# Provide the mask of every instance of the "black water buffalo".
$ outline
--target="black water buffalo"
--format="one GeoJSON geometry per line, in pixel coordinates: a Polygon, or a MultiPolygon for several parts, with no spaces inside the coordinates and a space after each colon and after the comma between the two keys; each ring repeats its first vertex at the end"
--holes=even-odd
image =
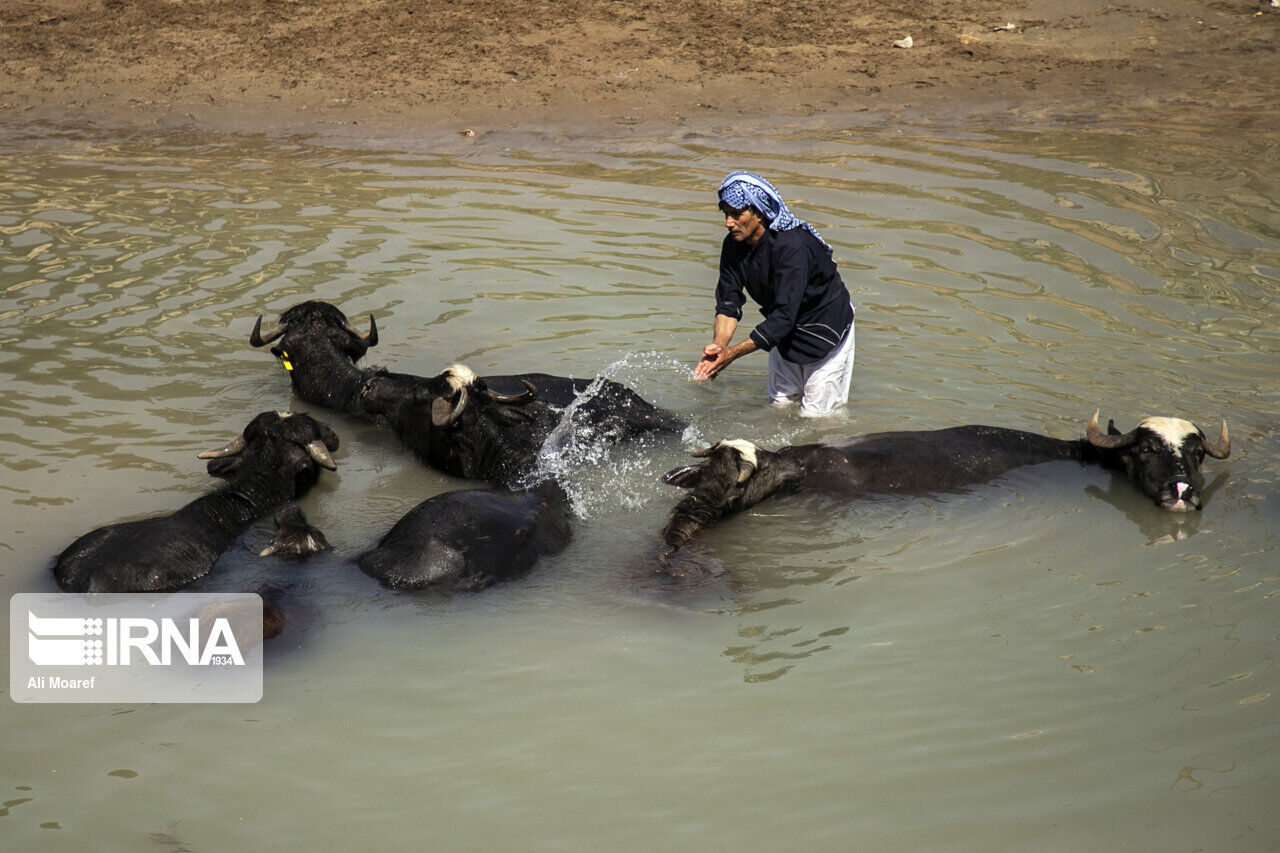
{"type": "Polygon", "coordinates": [[[532,473],[544,443],[562,424],[567,409],[572,428],[602,443],[615,443],[645,434],[679,432],[685,425],[678,418],[644,400],[632,390],[610,380],[573,379],[537,373],[481,378],[458,365],[432,378],[356,366],[379,337],[371,316],[369,333],[358,333],[335,305],[310,300],[285,310],[274,328],[263,334],[259,317],[248,340],[255,348],[269,345],[289,373],[295,393],[306,400],[391,428],[422,460],[448,473],[481,478],[505,487],[532,473]],[[494,459],[504,460],[495,468],[494,459]]]}
{"type": "Polygon", "coordinates": [[[540,558],[561,551],[570,540],[569,501],[562,488],[552,480],[526,491],[501,493],[483,490],[461,490],[438,495],[418,505],[395,524],[374,549],[356,558],[361,569],[387,586],[396,589],[478,590],[528,573],[540,558]]]}
{"type": "Polygon", "coordinates": [[[199,454],[208,461],[208,473],[228,481],[218,489],[195,500],[172,514],[101,527],[79,538],[57,558],[53,571],[60,588],[73,592],[128,592],[178,589],[207,574],[219,557],[249,524],[284,503],[302,495],[317,482],[321,468],[335,469],[331,452],[338,448],[338,436],[326,425],[305,414],[265,412],[255,417],[237,439],[219,450],[199,454]]]}
{"type": "Polygon", "coordinates": [[[1160,506],[1177,512],[1202,507],[1200,465],[1205,455],[1225,459],[1231,450],[1225,420],[1218,443],[1211,443],[1189,422],[1166,418],[1147,418],[1132,432],[1121,435],[1112,424],[1104,435],[1094,414],[1084,439],[1064,440],[1012,429],[975,425],[930,431],[882,432],[827,443],[784,447],[771,453],[744,441],[724,441],[694,455],[707,460],[699,465],[679,467],[664,475],[663,481],[689,491],[677,505],[664,531],[664,541],[674,549],[684,545],[703,528],[779,492],[814,491],[850,497],[873,494],[940,492],[989,481],[1013,468],[1055,460],[1088,462],[1123,471],[1160,506]]]}
{"type": "Polygon", "coordinates": [[[987,481],[1017,467],[1053,460],[1085,458],[1084,442],[1055,439],[1023,431],[972,424],[943,430],[875,433],[828,443],[784,447],[771,452],[744,441],[723,441],[694,455],[707,461],[675,469],[664,475],[663,481],[689,491],[674,510],[663,535],[666,542],[675,549],[684,545],[698,532],[723,517],[740,512],[779,492],[815,491],[844,496],[945,491],[987,481]]]}

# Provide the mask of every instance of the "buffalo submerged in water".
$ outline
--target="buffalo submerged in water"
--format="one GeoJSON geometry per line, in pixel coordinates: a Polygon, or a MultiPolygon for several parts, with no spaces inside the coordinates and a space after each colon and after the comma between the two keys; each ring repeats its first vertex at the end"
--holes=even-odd
{"type": "Polygon", "coordinates": [[[559,553],[571,539],[568,496],[555,481],[547,481],[522,492],[499,492],[477,489],[451,491],[424,501],[400,519],[373,549],[356,558],[357,566],[387,587],[398,589],[433,589],[443,591],[477,591],[527,574],[542,557],[559,553]]]}
{"type": "Polygon", "coordinates": [[[670,553],[685,545],[704,528],[778,493],[813,491],[851,498],[875,494],[923,494],[987,482],[1015,468],[1056,460],[1074,460],[1124,472],[1132,482],[1162,508],[1176,512],[1202,509],[1203,477],[1200,470],[1205,455],[1224,460],[1230,454],[1230,441],[1225,420],[1217,442],[1212,442],[1190,422],[1169,418],[1146,418],[1127,434],[1110,425],[1104,434],[1095,411],[1083,439],[1065,440],[1013,429],[980,425],[969,425],[937,430],[875,433],[827,443],[789,446],[770,452],[743,440],[722,441],[693,455],[706,461],[667,472],[662,481],[688,491],[673,511],[663,534],[670,553]]]}
{"type": "Polygon", "coordinates": [[[208,463],[208,473],[227,481],[222,487],[195,500],[171,514],[101,527],[80,537],[59,555],[52,570],[60,588],[70,592],[141,592],[179,589],[207,574],[240,533],[279,506],[300,497],[313,487],[323,470],[337,468],[331,454],[339,446],[338,436],[326,425],[305,414],[265,411],[254,418],[237,438],[221,449],[200,454],[208,463]]]}

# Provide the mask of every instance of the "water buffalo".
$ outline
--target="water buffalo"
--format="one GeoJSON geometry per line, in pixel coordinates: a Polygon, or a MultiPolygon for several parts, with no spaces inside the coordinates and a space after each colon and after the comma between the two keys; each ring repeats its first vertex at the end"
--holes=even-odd
{"type": "Polygon", "coordinates": [[[371,316],[369,333],[357,332],[338,308],[322,301],[308,301],[287,309],[273,329],[263,334],[259,316],[248,341],[256,348],[272,344],[271,349],[288,371],[295,392],[304,399],[393,429],[422,460],[449,473],[481,478],[505,487],[534,470],[540,450],[565,419],[566,410],[573,429],[604,443],[615,443],[645,434],[678,432],[686,426],[678,418],[644,400],[632,390],[610,380],[573,379],[537,373],[482,378],[456,366],[433,378],[358,367],[357,363],[378,340],[377,327],[371,316]],[[466,429],[483,420],[482,437],[466,429]],[[495,469],[491,460],[501,457],[507,461],[495,469]],[[468,420],[458,417],[470,405],[468,420]],[[474,458],[477,453],[490,461],[474,458]]]}
{"type": "Polygon", "coordinates": [[[374,549],[356,558],[361,569],[390,588],[401,589],[478,590],[528,573],[540,558],[561,551],[570,540],[569,501],[561,487],[553,481],[547,481],[527,491],[501,493],[484,490],[460,490],[439,495],[420,504],[398,521],[374,549]]]}
{"type": "Polygon", "coordinates": [[[829,443],[784,447],[770,452],[745,441],[723,441],[693,455],[707,460],[701,464],[674,469],[663,476],[663,481],[689,491],[677,505],[664,532],[664,540],[674,549],[685,545],[697,532],[724,517],[749,508],[778,492],[815,491],[849,497],[877,494],[945,491],[990,480],[1016,467],[1059,459],[1083,460],[1086,453],[1083,442],[1061,440],[1022,431],[981,425],[971,425],[931,431],[873,433],[829,443]]]}
{"type": "Polygon", "coordinates": [[[228,482],[171,514],[101,527],[77,539],[57,559],[53,569],[58,586],[69,592],[122,592],[174,590],[207,574],[218,558],[250,523],[284,503],[302,495],[317,482],[321,468],[335,469],[331,452],[338,448],[338,436],[326,425],[305,414],[265,412],[255,417],[235,440],[219,450],[199,454],[208,461],[208,472],[228,482]]]}
{"type": "Polygon", "coordinates": [[[1225,459],[1231,450],[1225,420],[1217,443],[1211,443],[1189,422],[1167,418],[1148,418],[1130,433],[1120,434],[1112,424],[1104,435],[1094,414],[1083,439],[1063,440],[1013,429],[976,425],[929,431],[881,432],[826,443],[784,447],[771,453],[745,441],[723,441],[694,455],[707,461],[675,469],[663,476],[664,482],[688,490],[671,515],[663,537],[672,550],[683,546],[702,529],[721,518],[741,511],[778,492],[815,491],[850,497],[873,494],[938,492],[989,481],[1016,467],[1054,460],[1076,460],[1124,471],[1159,506],[1176,512],[1202,507],[1200,465],[1205,455],[1225,459]]]}

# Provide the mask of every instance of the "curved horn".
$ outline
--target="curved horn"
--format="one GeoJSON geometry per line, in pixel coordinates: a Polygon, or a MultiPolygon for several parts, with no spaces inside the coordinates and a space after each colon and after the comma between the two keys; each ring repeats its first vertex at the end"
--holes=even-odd
{"type": "Polygon", "coordinates": [[[264,338],[261,334],[261,327],[262,317],[259,315],[249,339],[250,344],[256,348],[264,346],[272,342],[284,334],[285,328],[277,324],[264,338]]]}
{"type": "Polygon", "coordinates": [[[349,324],[346,326],[346,330],[369,347],[377,346],[378,342],[378,336],[376,322],[372,314],[370,316],[370,331],[367,333],[361,333],[349,324]]]}
{"type": "Polygon", "coordinates": [[[198,458],[203,459],[207,459],[220,458],[235,455],[243,451],[247,443],[245,437],[241,435],[221,449],[217,450],[202,452],[198,454],[198,458]]]}
{"type": "Polygon", "coordinates": [[[305,446],[309,455],[316,463],[329,470],[336,470],[336,464],[324,443],[321,439],[314,439],[305,446]]]}
{"type": "Polygon", "coordinates": [[[706,458],[711,456],[723,446],[733,450],[738,462],[739,472],[736,482],[740,485],[746,482],[757,471],[757,465],[754,446],[747,442],[736,440],[722,440],[716,444],[699,450],[692,451],[691,455],[696,458],[706,458]]]}
{"type": "Polygon", "coordinates": [[[1136,438],[1136,429],[1122,435],[1108,435],[1104,433],[1099,423],[1100,410],[1096,410],[1088,424],[1086,432],[1087,439],[1093,446],[1103,449],[1117,449],[1129,446],[1136,438]]]}
{"type": "Polygon", "coordinates": [[[485,392],[489,399],[502,404],[521,405],[526,405],[536,400],[537,396],[537,390],[535,385],[527,379],[521,379],[527,390],[521,394],[509,395],[503,395],[486,388],[485,392]]]}
{"type": "Polygon", "coordinates": [[[1224,459],[1228,457],[1231,451],[1229,434],[1226,421],[1223,419],[1219,438],[1216,445],[1211,445],[1206,439],[1204,442],[1204,448],[1206,453],[1210,456],[1217,459],[1224,459]]]}
{"type": "Polygon", "coordinates": [[[432,403],[432,424],[438,428],[448,426],[455,422],[464,409],[468,400],[467,391],[465,387],[459,390],[458,403],[452,407],[445,397],[439,397],[432,403]]]}

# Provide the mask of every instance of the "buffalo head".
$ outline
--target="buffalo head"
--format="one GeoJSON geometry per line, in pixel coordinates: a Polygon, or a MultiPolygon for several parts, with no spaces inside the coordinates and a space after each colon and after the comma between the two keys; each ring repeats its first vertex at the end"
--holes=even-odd
{"type": "Polygon", "coordinates": [[[414,402],[399,407],[394,425],[402,435],[414,435],[414,448],[422,449],[416,437],[427,435],[426,454],[432,465],[450,474],[481,479],[503,486],[512,485],[534,471],[545,430],[536,423],[546,407],[537,403],[537,389],[531,382],[522,379],[523,393],[507,395],[494,392],[465,365],[454,365],[416,389],[414,402]],[[421,413],[429,410],[429,425],[421,423],[421,413]]]}
{"type": "Polygon", "coordinates": [[[262,333],[262,317],[258,317],[249,339],[254,348],[272,345],[270,351],[288,372],[293,389],[302,399],[333,409],[351,411],[362,386],[364,372],[356,364],[378,340],[377,327],[371,316],[369,333],[362,333],[353,328],[343,313],[333,305],[319,301],[307,301],[291,307],[281,315],[277,324],[268,332],[262,333]]]}
{"type": "Polygon", "coordinates": [[[370,314],[370,330],[367,334],[358,332],[339,309],[329,303],[312,300],[295,305],[282,313],[277,324],[264,335],[261,331],[262,316],[258,317],[249,339],[250,344],[255,347],[265,346],[283,338],[283,342],[272,349],[273,354],[281,357],[279,350],[287,351],[289,343],[296,349],[304,345],[304,339],[308,336],[313,336],[326,340],[344,352],[355,362],[363,357],[369,348],[377,345],[378,339],[376,323],[370,314]]]}
{"type": "Polygon", "coordinates": [[[226,479],[259,475],[271,477],[284,476],[293,477],[300,492],[310,488],[318,478],[320,468],[337,469],[331,453],[339,447],[339,438],[330,427],[306,414],[286,412],[264,412],[255,417],[238,437],[220,449],[199,454],[199,458],[208,459],[208,474],[226,479]]]}
{"type": "Polygon", "coordinates": [[[721,518],[748,509],[776,492],[796,487],[804,474],[803,464],[794,457],[762,450],[746,440],[724,440],[691,455],[706,460],[700,464],[680,467],[664,474],[663,482],[689,491],[674,510],[664,532],[664,541],[674,549],[682,547],[700,531],[721,518]]]}
{"type": "Polygon", "coordinates": [[[1220,434],[1216,442],[1210,442],[1202,431],[1189,421],[1174,418],[1158,417],[1145,418],[1132,430],[1123,434],[1110,421],[1104,434],[1099,422],[1099,411],[1095,411],[1087,427],[1086,436],[1089,443],[1100,451],[1106,461],[1124,469],[1132,481],[1160,507],[1177,513],[1202,509],[1203,476],[1200,469],[1205,455],[1224,460],[1230,453],[1230,441],[1226,421],[1222,422],[1220,434]]]}
{"type": "MultiPolygon", "coordinates": [[[[527,379],[520,380],[527,390],[519,394],[506,395],[491,391],[468,366],[458,364],[448,368],[434,380],[440,393],[432,401],[432,423],[439,428],[452,427],[461,420],[465,412],[490,405],[523,407],[537,400],[537,388],[527,379]]],[[[497,408],[506,419],[528,420],[514,410],[497,408]]]]}

